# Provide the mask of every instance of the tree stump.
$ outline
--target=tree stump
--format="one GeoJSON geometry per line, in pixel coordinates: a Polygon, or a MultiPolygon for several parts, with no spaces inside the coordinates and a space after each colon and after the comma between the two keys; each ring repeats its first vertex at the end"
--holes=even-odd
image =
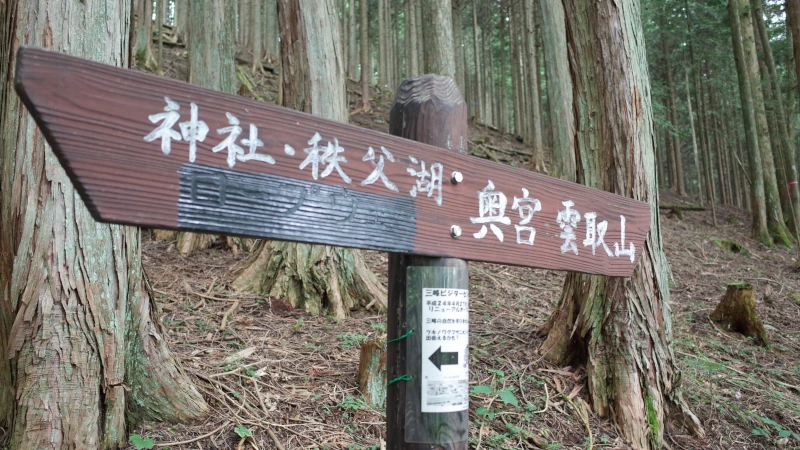
{"type": "Polygon", "coordinates": [[[378,340],[371,340],[361,344],[360,357],[360,362],[357,377],[359,388],[367,403],[374,406],[379,409],[385,407],[387,382],[386,371],[386,349],[384,344],[378,340]]]}
{"type": "Polygon", "coordinates": [[[749,283],[742,282],[728,284],[726,294],[711,315],[711,319],[729,330],[737,332],[753,338],[758,344],[766,347],[769,343],[764,326],[757,313],[753,288],[749,283]]]}

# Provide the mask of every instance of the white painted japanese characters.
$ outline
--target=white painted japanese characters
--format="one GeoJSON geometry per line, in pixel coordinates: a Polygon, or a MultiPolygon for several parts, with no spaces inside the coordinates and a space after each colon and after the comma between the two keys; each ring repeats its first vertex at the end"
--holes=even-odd
{"type": "MultiPolygon", "coordinates": [[[[590,251],[593,257],[629,258],[632,264],[635,259],[635,245],[625,242],[625,215],[619,215],[620,231],[620,242],[613,242],[613,251],[605,239],[610,223],[606,220],[598,220],[597,212],[581,212],[576,209],[574,200],[559,200],[564,209],[545,211],[541,200],[531,193],[529,189],[521,187],[521,196],[514,195],[510,208],[518,213],[519,221],[513,224],[516,245],[536,246],[537,230],[531,225],[536,214],[538,224],[542,223],[542,213],[551,218],[558,227],[556,234],[550,233],[548,239],[557,238],[560,242],[560,253],[566,255],[579,255],[580,251],[590,251]],[[585,238],[580,241],[578,236],[580,227],[585,228],[585,238]]],[[[443,201],[443,181],[444,165],[440,162],[429,163],[409,154],[406,159],[396,157],[386,146],[368,146],[365,153],[357,156],[361,161],[370,163],[372,170],[364,179],[357,183],[361,186],[373,186],[396,193],[406,192],[412,197],[429,197],[441,208],[443,201]],[[411,179],[406,181],[411,187],[405,192],[388,175],[386,170],[389,164],[402,164],[411,179]]],[[[189,120],[180,123],[180,104],[164,96],[166,104],[162,112],[148,116],[149,122],[159,125],[143,138],[147,142],[159,141],[163,155],[170,155],[175,142],[185,141],[188,145],[190,163],[196,160],[197,144],[209,138],[209,126],[199,118],[199,106],[190,102],[189,120]]],[[[274,157],[259,151],[265,144],[260,138],[256,124],[249,123],[246,135],[238,117],[227,111],[227,126],[214,130],[221,140],[210,149],[216,153],[225,153],[228,167],[233,169],[237,162],[259,162],[272,165],[277,163],[274,157]]],[[[309,172],[314,181],[337,175],[348,186],[354,181],[346,171],[347,155],[356,152],[340,145],[338,138],[332,137],[324,144],[322,134],[316,131],[307,142],[309,146],[302,149],[303,159],[296,167],[301,171],[309,172]]],[[[505,193],[497,189],[493,180],[487,180],[486,186],[477,192],[478,217],[469,217],[470,223],[481,226],[471,234],[476,239],[486,239],[489,231],[500,242],[505,242],[505,228],[512,226],[512,218],[505,215],[510,201],[505,193]]],[[[298,152],[290,144],[284,144],[284,154],[293,158],[298,152]]],[[[464,178],[461,172],[453,172],[452,185],[462,184],[464,178]]],[[[461,235],[461,228],[453,224],[448,233],[455,239],[461,235]]]]}
{"type": "MultiPolygon", "coordinates": [[[[477,239],[484,239],[489,229],[500,242],[504,242],[504,232],[497,224],[511,225],[511,219],[504,214],[508,202],[506,194],[496,189],[492,180],[488,180],[487,186],[478,192],[478,203],[479,217],[470,217],[472,224],[480,224],[481,228],[472,235],[477,239]]],[[[635,257],[635,248],[633,243],[628,243],[628,248],[625,247],[625,217],[620,215],[621,243],[614,243],[614,253],[606,244],[605,237],[608,227],[608,221],[596,222],[597,212],[589,212],[584,214],[586,226],[586,237],[581,243],[591,248],[592,255],[597,255],[597,248],[602,247],[608,257],[628,256],[633,264],[635,257]]],[[[540,199],[531,198],[529,190],[522,187],[523,197],[514,197],[511,210],[518,210],[520,219],[519,223],[514,225],[516,232],[516,244],[535,245],[536,229],[529,225],[535,213],[543,211],[540,199]]],[[[561,231],[559,237],[562,241],[560,248],[562,254],[571,253],[578,256],[579,250],[576,233],[581,217],[580,213],[574,209],[575,204],[572,200],[561,201],[564,210],[558,210],[555,219],[561,231]]]]}
{"type": "MultiPolygon", "coordinates": [[[[174,141],[187,141],[189,148],[189,162],[196,162],[197,142],[205,142],[210,129],[207,124],[198,118],[198,106],[194,103],[190,103],[190,120],[180,123],[180,104],[164,96],[166,105],[163,112],[147,116],[151,123],[159,125],[142,139],[148,142],[159,140],[163,154],[170,155],[174,141]],[[177,124],[181,133],[172,128],[177,124]]],[[[238,162],[256,161],[271,164],[277,163],[273,156],[257,152],[260,147],[264,147],[264,143],[258,136],[258,127],[254,124],[249,124],[249,135],[240,139],[243,131],[239,118],[227,111],[226,116],[229,126],[218,128],[215,133],[222,136],[222,140],[211,149],[214,153],[223,152],[227,153],[226,162],[231,169],[238,162]]],[[[345,183],[352,184],[352,179],[345,171],[343,165],[348,160],[344,155],[345,151],[336,137],[324,144],[321,134],[317,131],[308,142],[309,147],[302,149],[307,156],[298,166],[299,170],[309,170],[314,180],[327,177],[335,171],[345,183]]],[[[406,168],[408,173],[414,180],[408,195],[415,197],[419,194],[424,194],[435,201],[438,206],[442,206],[442,176],[444,169],[443,163],[435,162],[428,165],[425,161],[409,155],[408,161],[419,168],[406,168]]],[[[379,146],[380,154],[373,147],[369,147],[361,160],[372,164],[375,168],[359,185],[364,186],[375,184],[379,179],[384,187],[393,192],[399,193],[400,189],[384,172],[387,162],[392,163],[399,162],[387,148],[379,146]]],[[[296,151],[290,144],[284,144],[284,154],[295,157],[296,151]]]]}

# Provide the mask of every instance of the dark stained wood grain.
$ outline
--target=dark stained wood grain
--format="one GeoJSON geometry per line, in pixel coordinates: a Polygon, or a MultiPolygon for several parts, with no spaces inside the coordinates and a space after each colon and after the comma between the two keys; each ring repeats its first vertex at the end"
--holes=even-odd
{"type": "MultiPolygon", "coordinates": [[[[102,221],[158,228],[226,232],[208,228],[205,221],[180,221],[180,168],[190,163],[188,145],[184,140],[173,142],[169,156],[162,153],[159,141],[147,142],[142,138],[158,127],[147,116],[164,112],[166,96],[179,104],[180,122],[188,120],[191,102],[197,105],[200,119],[211,129],[204,141],[197,143],[195,166],[232,170],[241,174],[281,176],[288,182],[308,183],[310,193],[316,183],[344,188],[348,191],[411,200],[416,224],[403,232],[414,235],[409,253],[617,276],[630,276],[635,264],[627,257],[608,257],[600,247],[595,255],[582,243],[587,234],[583,216],[575,231],[578,254],[561,252],[561,231],[556,220],[563,201],[572,200],[578,213],[597,212],[597,222],[608,221],[605,241],[612,251],[620,238],[620,215],[626,217],[626,245],[633,242],[637,259],[650,224],[649,204],[545,176],[368,130],[130,70],[122,69],[28,47],[20,50],[16,82],[17,91],[36,120],[94,217],[102,221]],[[263,144],[257,153],[273,156],[275,165],[252,160],[229,167],[226,152],[211,151],[227,136],[216,131],[229,125],[226,112],[237,117],[243,130],[239,140],[248,137],[250,124],[256,125],[263,144]],[[348,162],[340,164],[353,183],[345,183],[336,171],[325,178],[312,179],[310,167],[300,170],[309,141],[318,131],[323,147],[336,140],[348,162]],[[507,197],[504,213],[511,224],[497,224],[505,239],[501,243],[490,230],[481,240],[472,236],[482,227],[469,219],[479,216],[479,193],[490,181],[507,197]],[[425,162],[428,169],[435,163],[443,165],[442,204],[424,194],[409,196],[416,180],[407,170],[422,168],[411,159],[425,162]],[[517,244],[515,226],[520,221],[519,211],[512,209],[514,197],[522,197],[522,187],[542,203],[529,225],[536,229],[534,245],[517,244]],[[373,146],[377,160],[383,147],[393,154],[394,162],[386,161],[384,172],[400,191],[389,191],[381,180],[361,186],[376,166],[362,159],[373,146]],[[455,185],[448,181],[455,170],[463,174],[464,182],[455,185]],[[460,227],[464,232],[457,240],[449,237],[452,224],[460,227]],[[292,157],[283,151],[287,143],[297,151],[292,157]]],[[[282,233],[281,227],[252,228],[233,232],[249,236],[390,250],[371,238],[372,231],[354,232],[346,227],[325,230],[325,239],[320,238],[320,227],[314,222],[293,223],[302,240],[282,233]]],[[[440,137],[449,149],[464,149],[467,141],[456,134],[440,137]]],[[[400,211],[384,211],[380,221],[400,211]]],[[[379,241],[391,239],[391,229],[379,241]]],[[[252,211],[246,220],[257,220],[252,211]]]]}
{"type": "MultiPolygon", "coordinates": [[[[427,288],[469,289],[467,262],[453,258],[436,258],[391,252],[389,259],[389,285],[387,331],[389,340],[413,331],[409,337],[387,345],[387,372],[389,380],[408,374],[412,379],[387,386],[387,450],[466,450],[469,424],[468,410],[434,414],[421,412],[422,367],[427,356],[422,354],[422,289],[427,288]]],[[[392,107],[390,121],[390,133],[443,148],[455,137],[459,141],[467,141],[468,133],[466,105],[453,80],[442,76],[427,75],[405,80],[400,86],[392,107]]],[[[463,148],[449,150],[464,153],[463,148]]]]}

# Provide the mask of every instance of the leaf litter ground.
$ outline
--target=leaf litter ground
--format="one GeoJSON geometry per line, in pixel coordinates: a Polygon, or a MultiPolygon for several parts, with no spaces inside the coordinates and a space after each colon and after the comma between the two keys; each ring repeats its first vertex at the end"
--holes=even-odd
{"type": "MultiPolygon", "coordinates": [[[[355,380],[361,341],[386,338],[386,313],[354,310],[351,317],[340,321],[293,310],[285,300],[230,290],[231,270],[244,255],[233,255],[223,244],[182,257],[171,242],[155,241],[144,231],[143,259],[171,348],[209,403],[211,411],[206,421],[187,424],[139,424],[131,431],[163,445],[188,449],[228,448],[285,449],[380,449],[385,435],[385,413],[365,403],[355,380]]],[[[675,356],[683,373],[683,393],[707,430],[702,441],[673,426],[666,429],[666,443],[673,449],[751,449],[800,448],[800,275],[792,270],[797,258],[797,250],[766,248],[749,238],[749,216],[742,210],[725,206],[717,208],[719,227],[712,227],[709,211],[684,212],[682,221],[662,210],[665,249],[671,268],[670,284],[675,356]],[[720,329],[708,317],[724,293],[727,282],[748,281],[755,287],[758,310],[767,327],[772,346],[766,350],[740,335],[720,329]],[[718,242],[729,239],[745,246],[750,252],[732,253],[718,242]]],[[[537,350],[543,339],[537,332],[557,305],[564,273],[479,263],[470,263],[470,369],[471,375],[470,448],[505,448],[586,449],[590,441],[595,448],[628,449],[612,422],[591,412],[583,366],[556,367],[544,360],[537,350]]],[[[530,149],[512,137],[474,123],[470,129],[473,155],[528,168],[530,149]]],[[[387,132],[391,94],[377,91],[371,114],[356,111],[351,120],[355,125],[387,132]]],[[[248,95],[274,100],[277,76],[267,71],[252,77],[254,88],[248,95]]],[[[167,76],[185,78],[185,55],[180,48],[168,48],[167,76]]],[[[364,252],[371,267],[385,284],[388,264],[385,253],[364,252]]],[[[351,111],[360,103],[356,84],[349,84],[351,111]]],[[[689,203],[684,199],[662,192],[661,204],[689,203]]]]}

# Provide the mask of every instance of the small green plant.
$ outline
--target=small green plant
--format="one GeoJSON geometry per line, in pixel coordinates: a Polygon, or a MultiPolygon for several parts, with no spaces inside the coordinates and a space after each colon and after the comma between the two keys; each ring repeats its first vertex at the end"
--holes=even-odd
{"type": "Polygon", "coordinates": [[[782,425],[766,417],[758,417],[766,426],[763,428],[755,428],[752,430],[752,434],[762,436],[768,439],[772,439],[772,435],[769,430],[770,425],[777,433],[777,438],[787,438],[791,437],[800,442],[800,435],[784,428],[782,425]]]}
{"type": "Polygon", "coordinates": [[[386,331],[387,329],[387,324],[384,322],[375,322],[370,324],[370,326],[374,329],[378,331],[386,331]]]}
{"type": "Polygon", "coordinates": [[[292,333],[295,334],[299,333],[300,330],[303,324],[304,320],[301,316],[300,318],[298,318],[294,325],[292,327],[292,333]]]}
{"type": "Polygon", "coordinates": [[[252,437],[252,433],[248,428],[243,425],[239,425],[234,428],[234,430],[236,433],[240,438],[245,439],[249,437],[252,437]]]}
{"type": "Polygon", "coordinates": [[[488,372],[493,374],[497,376],[498,378],[502,379],[506,376],[505,375],[504,371],[497,369],[488,369],[488,372]]]}
{"type": "Polygon", "coordinates": [[[512,390],[508,389],[503,389],[496,392],[505,405],[511,405],[517,407],[519,406],[518,400],[512,390]]]}
{"type": "Polygon", "coordinates": [[[711,241],[721,248],[731,253],[737,254],[741,254],[745,256],[750,256],[751,254],[749,250],[743,245],[735,241],[724,239],[715,240],[717,239],[711,241]]]}
{"type": "Polygon", "coordinates": [[[129,440],[136,450],[150,449],[154,448],[154,441],[149,438],[145,438],[138,434],[133,434],[129,436],[129,440]]]}
{"type": "Polygon", "coordinates": [[[658,439],[660,426],[657,415],[655,409],[652,397],[648,395],[645,399],[646,415],[647,420],[650,427],[651,437],[652,441],[657,443],[658,439]]]}
{"type": "Polygon", "coordinates": [[[486,385],[476,385],[471,388],[471,392],[469,392],[473,395],[487,394],[491,394],[494,392],[494,388],[490,386],[486,385]]]}
{"type": "Polygon", "coordinates": [[[351,333],[341,333],[337,335],[339,340],[343,342],[342,348],[350,348],[367,340],[367,336],[362,335],[358,335],[351,333]]]}
{"type": "Polygon", "coordinates": [[[358,397],[346,396],[345,398],[338,406],[346,411],[358,411],[365,407],[366,404],[362,397],[358,397]]]}
{"type": "Polygon", "coordinates": [[[489,420],[493,420],[495,416],[496,412],[494,409],[490,409],[485,407],[481,407],[477,408],[476,413],[479,416],[483,416],[487,418],[489,420]]]}

